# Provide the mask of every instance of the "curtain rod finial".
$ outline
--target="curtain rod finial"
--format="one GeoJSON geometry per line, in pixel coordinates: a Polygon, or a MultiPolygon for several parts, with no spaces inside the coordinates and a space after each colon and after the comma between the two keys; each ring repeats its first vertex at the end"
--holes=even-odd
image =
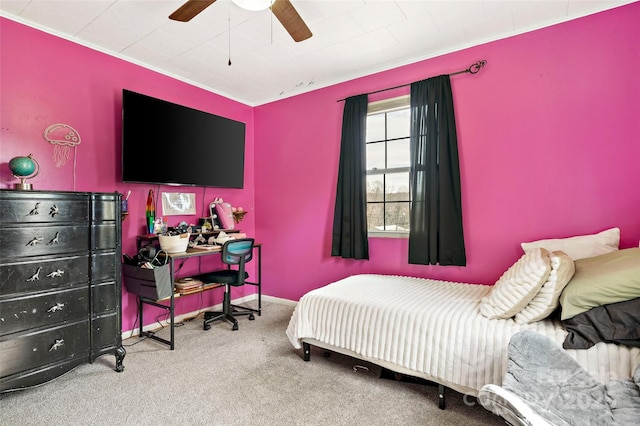
{"type": "Polygon", "coordinates": [[[485,60],[480,60],[470,66],[466,71],[472,74],[475,74],[479,72],[481,68],[482,68],[486,65],[487,61],[485,60]]]}

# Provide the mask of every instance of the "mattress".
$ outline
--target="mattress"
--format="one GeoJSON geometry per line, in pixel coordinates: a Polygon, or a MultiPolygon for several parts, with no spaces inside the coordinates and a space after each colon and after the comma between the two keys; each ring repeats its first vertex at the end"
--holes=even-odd
{"type": "MultiPolygon", "coordinates": [[[[364,274],[351,276],[309,292],[301,298],[292,315],[286,333],[294,348],[301,348],[303,341],[372,362],[399,372],[429,379],[458,391],[475,395],[486,384],[501,385],[507,363],[507,345],[512,335],[521,330],[529,329],[544,335],[561,345],[567,333],[559,321],[545,320],[530,324],[518,324],[511,319],[489,319],[481,315],[478,308],[481,299],[491,290],[490,286],[408,277],[364,274]]],[[[569,354],[598,379],[604,382],[612,379],[629,378],[640,361],[640,349],[602,343],[587,350],[566,350],[569,354]]]]}

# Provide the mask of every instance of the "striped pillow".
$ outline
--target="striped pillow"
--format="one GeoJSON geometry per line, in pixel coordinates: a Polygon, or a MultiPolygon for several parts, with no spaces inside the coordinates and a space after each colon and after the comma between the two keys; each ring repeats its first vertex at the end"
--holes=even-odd
{"type": "Polygon", "coordinates": [[[502,318],[510,318],[523,309],[536,295],[549,276],[551,271],[549,252],[543,248],[536,248],[527,252],[514,264],[507,270],[495,284],[489,294],[483,298],[479,306],[481,314],[491,319],[502,318]]]}
{"type": "Polygon", "coordinates": [[[527,306],[515,316],[515,322],[522,324],[527,324],[541,320],[549,316],[559,305],[559,298],[562,291],[572,278],[575,272],[575,265],[573,259],[565,253],[561,251],[556,251],[550,254],[551,266],[551,272],[547,280],[543,285],[540,290],[527,306]]]}

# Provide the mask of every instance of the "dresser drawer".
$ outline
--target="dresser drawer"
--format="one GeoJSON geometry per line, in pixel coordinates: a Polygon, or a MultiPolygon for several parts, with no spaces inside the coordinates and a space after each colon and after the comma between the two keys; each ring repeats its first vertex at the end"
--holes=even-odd
{"type": "Polygon", "coordinates": [[[115,313],[112,313],[98,317],[93,319],[92,324],[92,359],[96,358],[107,351],[121,345],[120,324],[119,316],[115,313]]]}
{"type": "Polygon", "coordinates": [[[104,252],[98,253],[92,256],[91,271],[91,275],[92,283],[109,280],[113,280],[113,278],[117,273],[119,276],[119,267],[121,260],[118,253],[112,251],[104,252]]]}
{"type": "Polygon", "coordinates": [[[105,222],[92,226],[91,230],[92,236],[92,249],[96,250],[105,249],[113,249],[119,246],[119,233],[117,230],[115,222],[105,222]]]}
{"type": "Polygon", "coordinates": [[[0,392],[11,390],[19,390],[39,385],[52,380],[68,372],[74,368],[89,361],[86,356],[77,356],[33,369],[20,372],[14,375],[0,378],[0,392]]]}
{"type": "Polygon", "coordinates": [[[69,358],[87,358],[89,345],[89,329],[88,320],[60,326],[50,329],[10,337],[0,337],[0,378],[69,358]]]}
{"type": "Polygon", "coordinates": [[[72,322],[88,318],[89,314],[89,289],[86,287],[13,298],[0,301],[0,335],[6,335],[22,331],[65,322],[72,322]]]}
{"type": "Polygon", "coordinates": [[[46,223],[75,222],[77,223],[88,222],[89,216],[89,204],[87,198],[79,196],[63,197],[52,197],[45,194],[33,193],[29,193],[27,197],[22,193],[15,193],[8,192],[0,194],[0,223],[4,224],[17,223],[46,223]]]}
{"type": "Polygon", "coordinates": [[[0,246],[3,258],[18,258],[29,256],[70,253],[75,252],[86,251],[89,244],[89,228],[84,226],[58,225],[56,226],[37,226],[15,227],[6,227],[0,231],[0,246]]]}
{"type": "MultiPolygon", "coordinates": [[[[66,257],[44,256],[22,260],[15,259],[7,263],[0,263],[0,295],[5,296],[12,296],[18,293],[29,293],[80,285],[87,286],[89,279],[89,255],[84,255],[66,257]]],[[[113,268],[109,271],[113,277],[113,268]]]]}
{"type": "Polygon", "coordinates": [[[120,210],[121,200],[120,195],[114,193],[112,194],[92,194],[92,221],[116,221],[120,219],[121,212],[120,210]]]}
{"type": "Polygon", "coordinates": [[[118,306],[117,301],[117,289],[114,281],[93,286],[91,289],[92,295],[92,311],[94,314],[115,313],[118,306]]]}

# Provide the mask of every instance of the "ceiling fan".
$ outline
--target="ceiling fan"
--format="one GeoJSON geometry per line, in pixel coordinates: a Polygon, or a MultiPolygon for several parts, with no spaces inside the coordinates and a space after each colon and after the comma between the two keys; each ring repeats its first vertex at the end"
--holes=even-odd
{"type": "MultiPolygon", "coordinates": [[[[250,10],[262,10],[270,7],[272,12],[295,41],[298,42],[305,40],[311,37],[312,33],[289,0],[231,0],[237,5],[242,8],[250,10]]],[[[170,15],[169,18],[177,21],[186,22],[190,20],[216,1],[217,0],[189,0],[170,15]]]]}

